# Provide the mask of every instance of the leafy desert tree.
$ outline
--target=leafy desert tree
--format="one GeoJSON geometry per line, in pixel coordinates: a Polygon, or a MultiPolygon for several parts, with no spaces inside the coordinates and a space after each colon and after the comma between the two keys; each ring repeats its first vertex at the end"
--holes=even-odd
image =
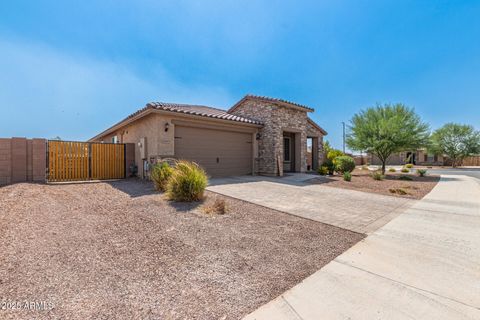
{"type": "Polygon", "coordinates": [[[421,121],[420,117],[414,112],[414,109],[406,107],[402,104],[385,104],[369,108],[354,115],[350,122],[350,131],[347,137],[347,144],[352,150],[361,151],[365,151],[378,157],[382,164],[382,174],[385,174],[386,160],[394,153],[406,150],[413,150],[427,145],[429,140],[429,126],[421,121]]]}
{"type": "Polygon", "coordinates": [[[453,168],[459,165],[468,156],[480,153],[480,132],[475,130],[472,126],[453,123],[448,123],[436,130],[432,135],[429,150],[433,153],[448,155],[447,156],[451,159],[453,168]]]}

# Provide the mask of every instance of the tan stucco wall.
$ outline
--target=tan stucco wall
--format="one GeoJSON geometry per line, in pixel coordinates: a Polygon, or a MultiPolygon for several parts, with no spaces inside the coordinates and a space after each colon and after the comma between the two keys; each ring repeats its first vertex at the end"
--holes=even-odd
{"type": "MultiPolygon", "coordinates": [[[[120,128],[114,132],[97,138],[96,141],[112,142],[112,138],[116,135],[121,143],[135,143],[135,162],[138,168],[138,175],[143,178],[143,161],[146,160],[150,162],[158,159],[175,157],[175,124],[178,123],[185,125],[215,128],[218,129],[249,132],[255,135],[257,131],[257,127],[246,126],[236,122],[218,121],[211,119],[188,116],[180,116],[163,114],[153,112],[120,128]],[[138,142],[145,137],[146,139],[146,157],[142,159],[138,142]],[[165,131],[165,124],[168,123],[168,131],[165,131]]],[[[253,151],[254,157],[258,149],[257,142],[254,138],[253,151]]]]}
{"type": "MultiPolygon", "coordinates": [[[[425,156],[426,150],[417,150],[415,157],[415,163],[418,165],[444,165],[445,158],[441,155],[437,155],[437,161],[433,161],[432,159],[428,159],[425,162],[425,156]]],[[[407,153],[409,152],[398,152],[400,153],[395,153],[390,156],[387,160],[387,165],[403,165],[406,163],[407,153]]],[[[377,157],[373,155],[369,155],[371,165],[381,165],[381,161],[377,157]]]]}

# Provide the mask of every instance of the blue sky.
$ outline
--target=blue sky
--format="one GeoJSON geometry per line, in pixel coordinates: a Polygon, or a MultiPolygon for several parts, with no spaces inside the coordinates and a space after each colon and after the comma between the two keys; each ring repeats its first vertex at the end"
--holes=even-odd
{"type": "Polygon", "coordinates": [[[328,138],[337,148],[341,146],[341,121],[347,121],[362,108],[385,102],[401,102],[413,107],[434,129],[449,121],[468,123],[480,128],[480,1],[387,1],[266,1],[260,0],[228,1],[161,1],[147,0],[125,1],[35,1],[18,0],[0,2],[0,112],[0,136],[54,137],[59,136],[67,140],[86,140],[151,101],[161,101],[203,104],[227,109],[245,94],[250,93],[287,99],[314,107],[316,112],[310,116],[329,132],[328,138]]]}

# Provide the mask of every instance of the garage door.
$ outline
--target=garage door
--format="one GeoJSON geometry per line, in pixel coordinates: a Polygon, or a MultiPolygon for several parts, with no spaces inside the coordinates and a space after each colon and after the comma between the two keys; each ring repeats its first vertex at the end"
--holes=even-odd
{"type": "Polygon", "coordinates": [[[175,156],[179,159],[184,159],[194,161],[206,169],[207,173],[213,177],[239,175],[252,174],[252,134],[220,130],[180,126],[175,126],[175,156]]]}

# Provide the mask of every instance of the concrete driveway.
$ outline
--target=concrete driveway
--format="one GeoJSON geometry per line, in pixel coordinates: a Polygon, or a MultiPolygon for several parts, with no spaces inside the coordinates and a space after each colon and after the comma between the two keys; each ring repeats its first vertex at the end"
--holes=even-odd
{"type": "Polygon", "coordinates": [[[320,319],[480,319],[480,179],[463,175],[445,175],[431,193],[400,215],[290,290],[246,317],[245,320],[275,319],[279,320],[320,319]]]}
{"type": "Polygon", "coordinates": [[[307,181],[317,176],[306,174],[292,174],[284,177],[271,177],[251,176],[233,177],[218,179],[212,179],[208,190],[295,215],[361,233],[371,233],[391,220],[416,202],[415,200],[394,197],[343,189],[308,183],[307,181]]]}

